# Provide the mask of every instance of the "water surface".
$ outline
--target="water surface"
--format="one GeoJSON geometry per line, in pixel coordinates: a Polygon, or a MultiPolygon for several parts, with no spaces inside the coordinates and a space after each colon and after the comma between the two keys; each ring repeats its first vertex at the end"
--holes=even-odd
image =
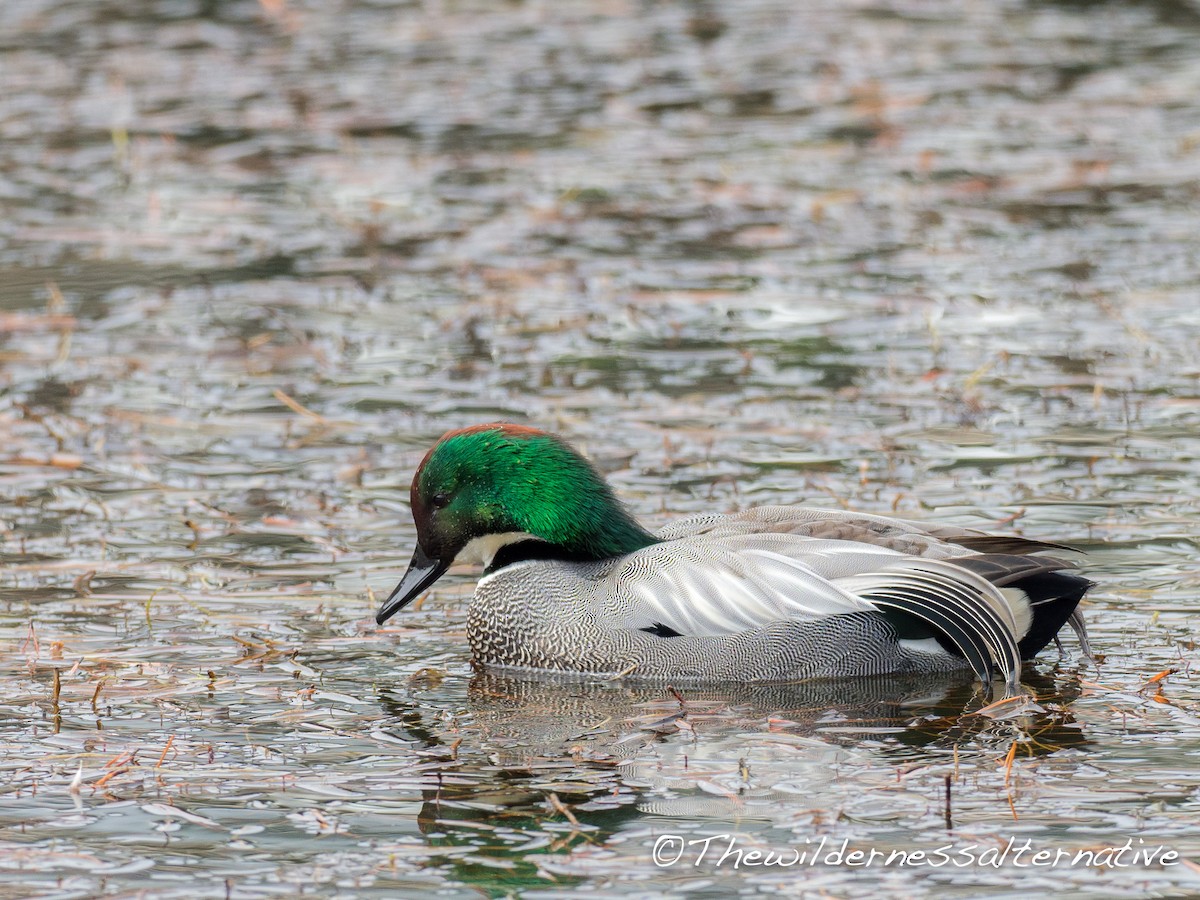
{"type": "Polygon", "coordinates": [[[0,465],[3,572],[0,585],[0,894],[13,897],[402,896],[754,895],[877,896],[1178,896],[1200,891],[1200,693],[1194,680],[1200,408],[1200,14],[1183,2],[1098,3],[382,3],[7,0],[0,11],[0,465]],[[407,485],[423,452],[444,430],[496,418],[556,429],[587,451],[645,523],[769,502],[843,506],[1020,533],[1083,547],[1098,668],[1050,650],[1027,676],[1043,711],[1000,720],[970,714],[985,702],[970,684],[951,680],[672,691],[626,683],[527,681],[472,671],[463,632],[473,573],[460,571],[382,630],[370,618],[412,551],[407,485]],[[1163,844],[1189,861],[1175,866],[1019,868],[655,865],[651,851],[665,834],[696,841],[729,834],[746,850],[839,845],[884,851],[1031,843],[1044,849],[1163,844]]]}

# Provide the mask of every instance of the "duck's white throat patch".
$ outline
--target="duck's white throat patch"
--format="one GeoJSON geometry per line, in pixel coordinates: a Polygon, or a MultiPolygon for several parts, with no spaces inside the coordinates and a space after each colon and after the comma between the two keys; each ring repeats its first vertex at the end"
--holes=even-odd
{"type": "Polygon", "coordinates": [[[480,564],[486,568],[490,566],[496,554],[505,546],[522,541],[536,539],[534,535],[524,532],[509,532],[505,533],[485,535],[472,540],[456,555],[455,563],[465,563],[480,564]]]}

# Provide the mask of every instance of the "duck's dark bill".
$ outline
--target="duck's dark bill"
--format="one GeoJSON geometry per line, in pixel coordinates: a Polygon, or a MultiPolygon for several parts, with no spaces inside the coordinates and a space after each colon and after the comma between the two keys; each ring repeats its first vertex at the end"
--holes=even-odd
{"type": "Polygon", "coordinates": [[[449,563],[429,559],[418,543],[408,569],[400,582],[380,608],[376,616],[377,624],[382,625],[391,617],[402,609],[436,581],[449,567],[449,563]]]}

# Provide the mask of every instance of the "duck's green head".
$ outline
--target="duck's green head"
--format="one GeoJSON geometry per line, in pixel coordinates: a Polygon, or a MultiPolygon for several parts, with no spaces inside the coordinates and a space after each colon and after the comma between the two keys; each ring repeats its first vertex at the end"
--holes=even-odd
{"type": "Polygon", "coordinates": [[[375,617],[380,625],[434,583],[456,559],[492,565],[501,549],[518,543],[532,556],[596,560],[622,555],[652,544],[657,539],[639,526],[588,461],[558,437],[524,426],[494,423],[446,433],[427,454],[415,474],[411,489],[411,508],[417,531],[417,546],[406,574],[375,617]]]}

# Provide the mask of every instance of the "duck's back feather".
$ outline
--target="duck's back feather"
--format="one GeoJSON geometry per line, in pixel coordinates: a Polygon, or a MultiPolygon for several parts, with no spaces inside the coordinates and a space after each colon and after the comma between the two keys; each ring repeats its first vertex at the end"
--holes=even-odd
{"type": "Polygon", "coordinates": [[[963,527],[901,519],[852,511],[773,505],[752,508],[732,515],[700,515],[669,523],[658,533],[663,539],[721,533],[732,534],[784,533],[834,540],[854,541],[918,556],[942,559],[974,553],[1007,554],[1020,555],[1048,550],[1074,550],[1070,546],[1011,535],[996,535],[963,527]]]}

